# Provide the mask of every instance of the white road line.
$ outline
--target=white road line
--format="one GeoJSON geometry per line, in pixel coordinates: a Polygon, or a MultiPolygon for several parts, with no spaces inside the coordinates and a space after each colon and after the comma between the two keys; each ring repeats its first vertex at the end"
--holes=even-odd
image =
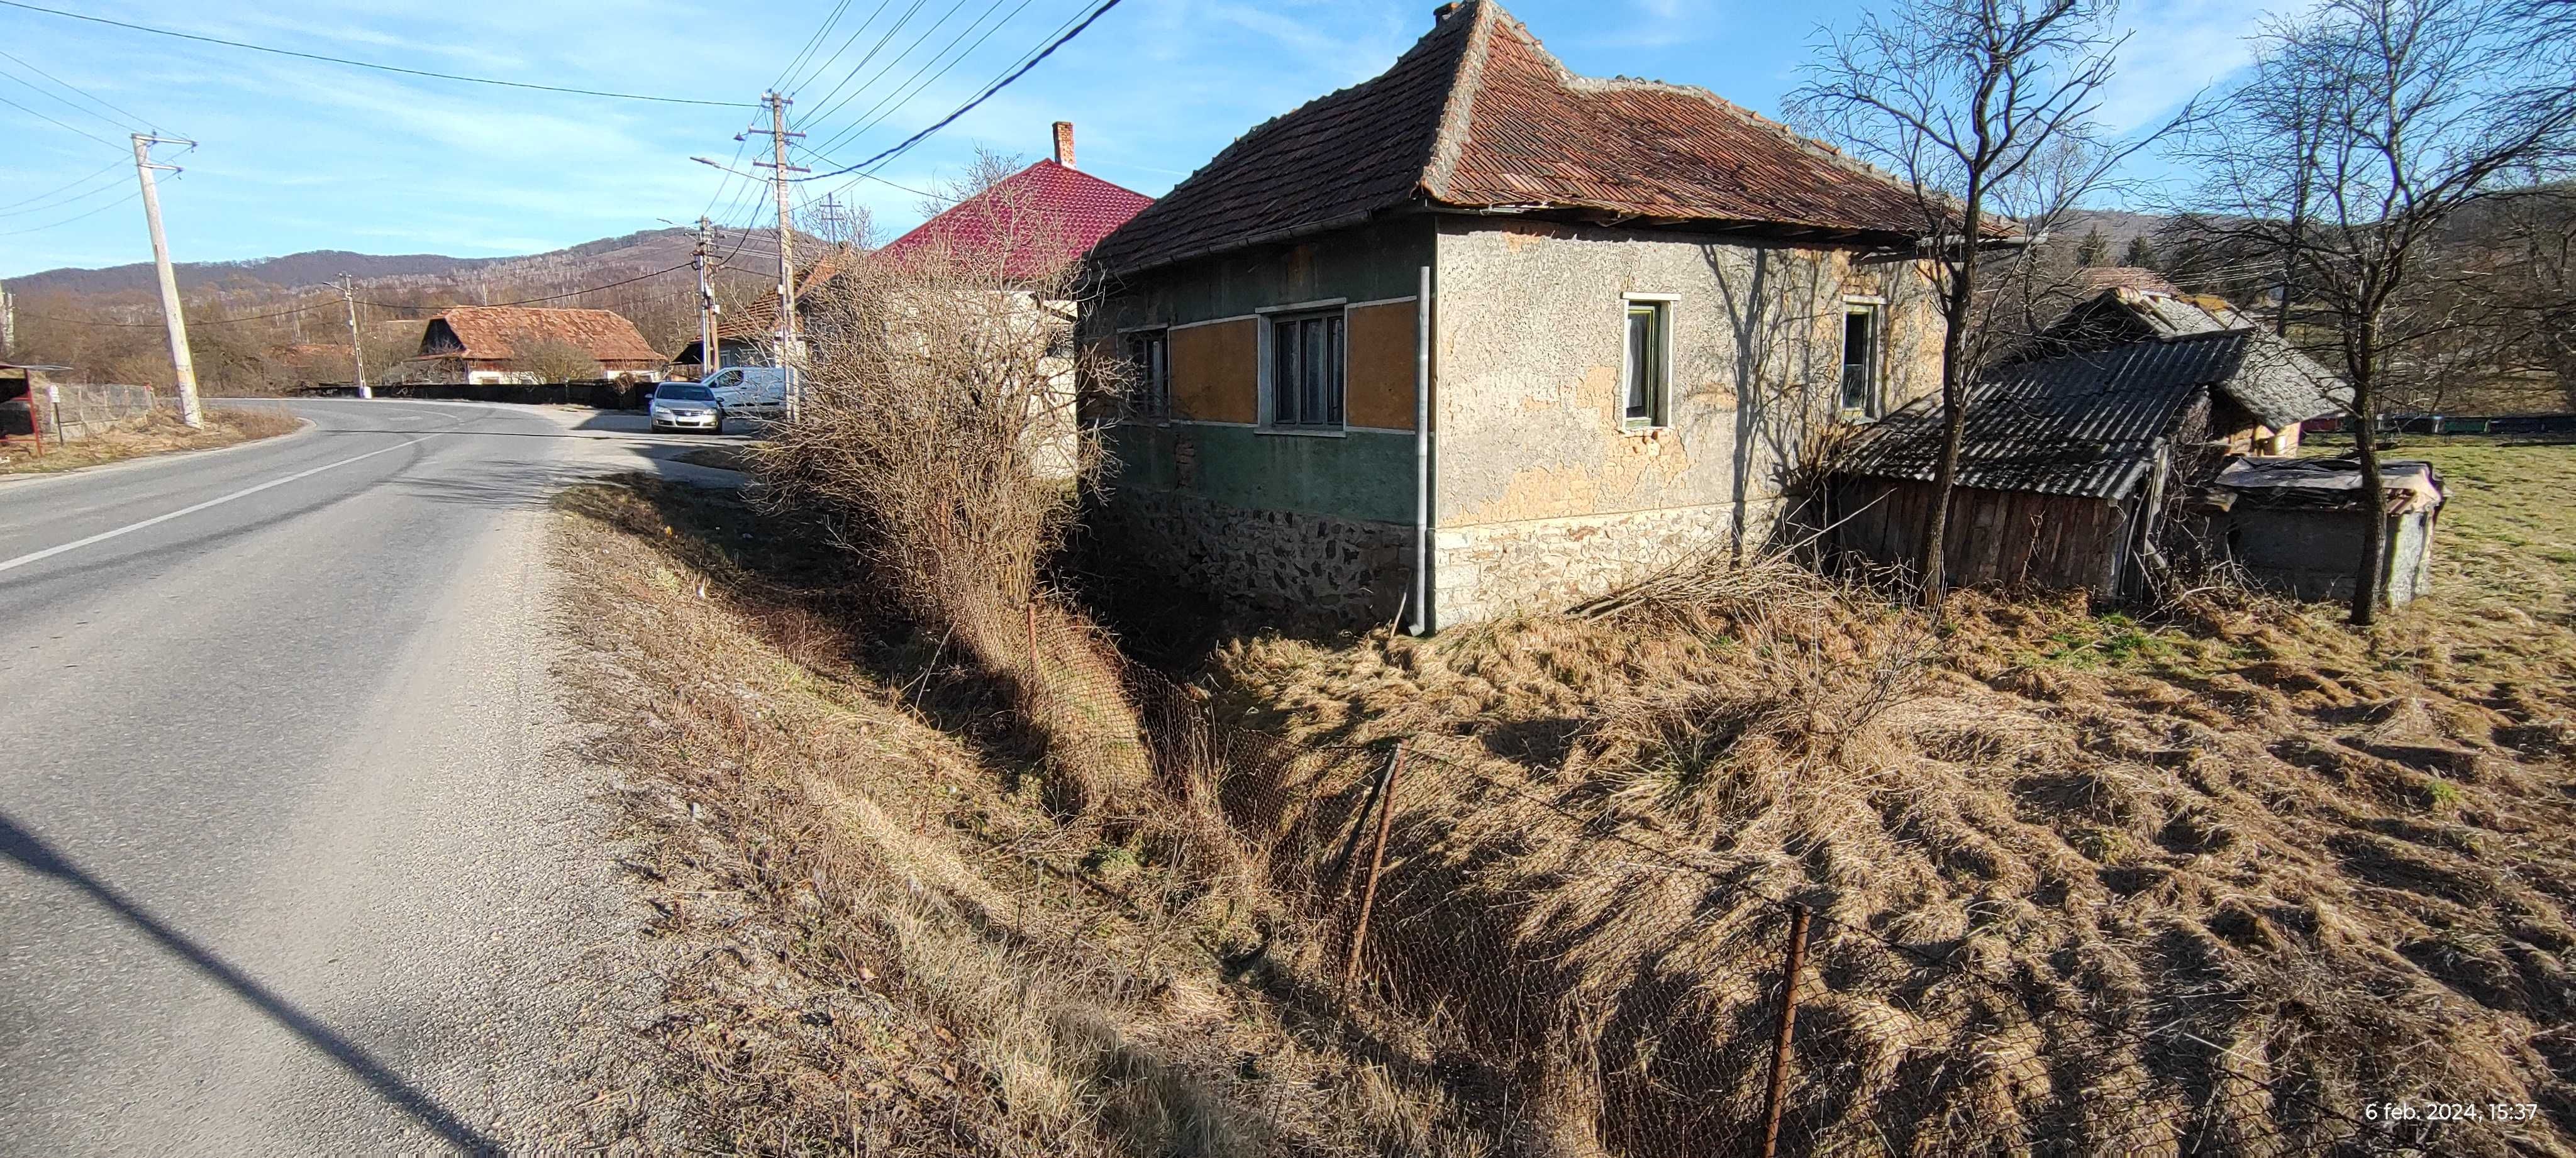
{"type": "Polygon", "coordinates": [[[0,562],[0,573],[159,524],[342,466],[427,441],[427,437],[422,437],[262,483],[184,508],[68,543],[0,562]]]}

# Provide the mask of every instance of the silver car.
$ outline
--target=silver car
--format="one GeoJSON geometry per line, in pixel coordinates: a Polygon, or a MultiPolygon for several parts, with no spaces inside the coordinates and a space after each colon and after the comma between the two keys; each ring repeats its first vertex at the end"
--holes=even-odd
{"type": "Polygon", "coordinates": [[[718,434],[723,433],[726,414],[724,405],[707,386],[694,382],[662,383],[656,390],[649,407],[650,427],[655,432],[670,430],[700,430],[718,434]]]}

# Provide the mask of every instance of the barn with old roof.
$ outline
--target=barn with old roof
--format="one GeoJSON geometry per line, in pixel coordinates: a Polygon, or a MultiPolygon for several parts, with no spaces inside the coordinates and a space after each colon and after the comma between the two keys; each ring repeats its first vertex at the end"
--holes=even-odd
{"type": "Polygon", "coordinates": [[[629,319],[610,310],[511,306],[464,306],[448,308],[430,319],[422,333],[418,353],[409,361],[426,364],[467,385],[522,384],[548,380],[548,362],[567,352],[596,365],[601,377],[629,376],[643,381],[658,378],[666,363],[629,319]]]}
{"type": "Polygon", "coordinates": [[[1761,545],[1800,501],[1806,449],[1838,424],[1871,422],[1937,385],[1941,325],[1917,251],[1926,211],[1904,184],[1699,88],[1574,75],[1496,2],[1446,4],[1429,32],[1384,73],[1253,128],[1092,250],[1101,292],[1085,316],[1086,341],[1119,343],[1136,366],[1138,387],[1107,432],[1117,469],[1096,522],[1102,534],[1231,607],[1343,623],[1383,622],[1401,607],[1419,630],[1576,601],[1684,559],[1761,545]]]}

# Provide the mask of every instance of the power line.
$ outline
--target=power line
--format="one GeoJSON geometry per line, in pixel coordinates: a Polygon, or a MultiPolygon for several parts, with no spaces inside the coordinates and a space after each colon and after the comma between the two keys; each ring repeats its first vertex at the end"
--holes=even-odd
{"type": "Polygon", "coordinates": [[[131,128],[138,125],[147,129],[157,129],[157,125],[150,120],[105,100],[90,92],[51,74],[27,61],[1,49],[0,56],[15,62],[22,67],[91,102],[127,118],[129,123],[122,127],[131,128]]]}
{"type": "MultiPolygon", "coordinates": [[[[63,129],[112,148],[121,148],[112,142],[87,131],[73,126],[4,97],[0,97],[0,103],[19,110],[63,129]]],[[[1,4],[9,0],[0,0],[1,4]]]]}
{"type": "Polygon", "coordinates": [[[460,82],[575,95],[675,104],[739,108],[744,102],[661,96],[557,86],[437,72],[292,50],[166,29],[34,5],[15,0],[0,0],[3,6],[163,36],[253,51],[398,74],[460,82]]]}
{"type": "Polygon", "coordinates": [[[13,217],[42,212],[50,212],[113,191],[118,185],[112,180],[107,183],[67,196],[59,197],[45,204],[31,206],[27,208],[0,211],[0,217],[13,217]]]}
{"type": "MultiPolygon", "coordinates": [[[[333,303],[326,302],[272,313],[221,318],[190,317],[187,324],[194,326],[238,324],[291,316],[325,308],[333,303]]],[[[125,328],[159,328],[165,324],[161,321],[145,322],[122,322],[93,319],[79,319],[39,314],[21,314],[25,316],[66,324],[107,326],[125,328]]]]}
{"type": "Polygon", "coordinates": [[[0,232],[0,236],[17,236],[41,231],[73,223],[123,205],[140,197],[142,192],[138,189],[129,193],[124,197],[73,216],[43,225],[22,229],[0,232]]]}
{"type": "Polygon", "coordinates": [[[123,168],[125,161],[112,162],[98,170],[59,187],[0,207],[0,217],[26,211],[19,208],[76,187],[90,183],[100,177],[123,168]]]}
{"type": "Polygon", "coordinates": [[[995,0],[988,8],[908,77],[859,116],[857,122],[835,134],[816,148],[827,150],[875,126],[902,109],[930,85],[943,78],[1011,21],[1024,12],[1033,0],[1024,0],[961,50],[957,46],[982,25],[1009,0],[995,0]]]}
{"type": "Polygon", "coordinates": [[[848,7],[850,0],[839,0],[823,21],[773,82],[771,89],[775,91],[786,91],[788,78],[810,59],[813,52],[836,25],[848,7]]]}
{"type": "MultiPolygon", "coordinates": [[[[797,84],[797,89],[812,83],[834,66],[848,50],[875,22],[892,0],[879,0],[878,5],[833,53],[797,84]]],[[[892,28],[887,33],[881,34],[880,40],[852,69],[835,88],[818,102],[827,101],[861,68],[891,39],[892,28]]],[[[913,11],[919,8],[921,0],[915,0],[913,11]]]]}
{"type": "MultiPolygon", "coordinates": [[[[129,133],[137,131],[137,127],[120,122],[97,111],[78,104],[55,92],[37,85],[15,74],[4,68],[0,68],[0,75],[83,116],[92,118],[106,124],[115,130],[129,133]]],[[[0,51],[0,56],[6,56],[24,67],[24,61],[0,51]]]]}
{"type": "Polygon", "coordinates": [[[892,147],[856,164],[828,173],[819,173],[791,179],[800,182],[811,181],[860,171],[896,157],[959,119],[1023,76],[1055,51],[1075,38],[1121,1],[1103,0],[1100,4],[1071,29],[1056,38],[1034,56],[939,121],[892,147]]]}
{"type": "MultiPolygon", "coordinates": [[[[847,96],[835,101],[828,98],[818,102],[815,110],[808,118],[808,124],[825,121],[843,107],[862,95],[900,64],[965,7],[967,0],[955,0],[950,8],[893,57],[889,58],[864,82],[847,96]]],[[[986,10],[986,16],[1004,0],[994,0],[994,4],[986,10]]],[[[983,21],[981,16],[967,27],[969,31],[983,21]]],[[[933,60],[946,52],[948,48],[944,47],[933,55],[933,60]]],[[[901,23],[889,31],[888,39],[901,28],[901,23]]],[[[866,65],[864,61],[859,65],[854,67],[850,76],[855,76],[858,69],[866,65]]],[[[843,85],[836,85],[833,92],[838,93],[843,85]]],[[[913,9],[918,10],[920,4],[916,3],[913,9]]],[[[904,87],[899,83],[897,91],[904,87]]],[[[844,86],[849,78],[844,77],[844,86]]],[[[952,39],[950,47],[956,42],[952,39]]]]}
{"type": "Polygon", "coordinates": [[[573,297],[630,284],[691,267],[691,263],[684,262],[677,265],[616,282],[539,297],[492,303],[452,303],[448,305],[416,305],[380,302],[361,299],[359,303],[379,308],[407,310],[438,310],[484,306],[494,307],[524,305],[573,297]]]}

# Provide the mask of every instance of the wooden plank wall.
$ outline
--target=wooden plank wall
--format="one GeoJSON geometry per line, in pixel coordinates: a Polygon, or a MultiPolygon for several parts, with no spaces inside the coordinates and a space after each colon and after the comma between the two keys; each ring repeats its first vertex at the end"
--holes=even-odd
{"type": "MultiPolygon", "coordinates": [[[[2108,500],[1962,487],[1956,488],[1944,544],[1949,582],[1953,586],[1981,585],[2089,588],[2107,595],[2117,594],[2118,571],[2127,562],[2125,510],[2108,500]]],[[[1832,546],[1882,564],[1914,565],[1936,491],[1929,483],[1848,477],[1834,483],[1832,546]]]]}

